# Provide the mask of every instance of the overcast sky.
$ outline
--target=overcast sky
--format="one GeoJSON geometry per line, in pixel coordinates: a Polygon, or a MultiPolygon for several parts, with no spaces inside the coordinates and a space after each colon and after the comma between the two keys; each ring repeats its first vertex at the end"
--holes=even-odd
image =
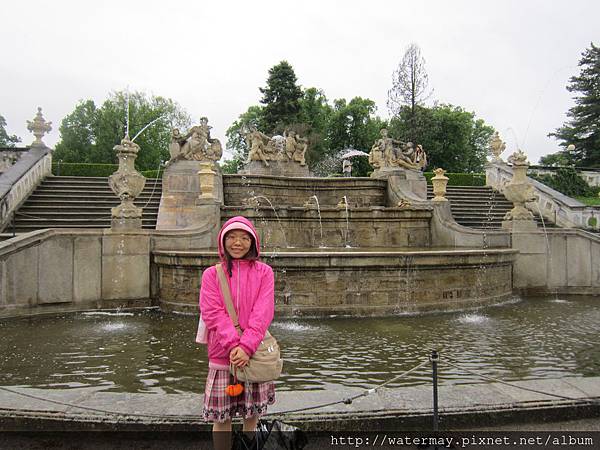
{"type": "Polygon", "coordinates": [[[26,120],[34,118],[37,106],[41,106],[47,120],[53,121],[54,129],[44,141],[52,147],[59,139],[58,127],[62,118],[73,110],[78,100],[91,98],[100,105],[111,90],[131,89],[173,98],[196,120],[205,115],[213,127],[212,134],[225,142],[225,130],[247,107],[260,101],[259,87],[264,86],[269,68],[284,59],[293,64],[300,86],[322,88],[329,100],[359,96],[375,100],[380,117],[389,117],[386,101],[392,75],[410,42],[420,46],[434,94],[431,100],[463,106],[496,128],[507,143],[506,156],[520,146],[535,164],[540,156],[558,151],[557,142],[545,136],[563,123],[574,100],[565,87],[570,76],[578,73],[577,63],[590,42],[600,45],[600,0],[539,1],[376,1],[211,1],[154,0],[134,1],[35,1],[6,0],[1,3],[0,112],[6,119],[8,133],[20,135],[26,145],[34,139],[26,128],[26,120]]]}

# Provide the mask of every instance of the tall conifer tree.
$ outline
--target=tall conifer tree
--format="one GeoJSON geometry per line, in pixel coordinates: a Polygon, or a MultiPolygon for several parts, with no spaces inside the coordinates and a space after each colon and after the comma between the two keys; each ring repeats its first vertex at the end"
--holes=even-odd
{"type": "Polygon", "coordinates": [[[568,160],[576,165],[587,166],[600,166],[600,48],[591,43],[591,47],[583,52],[579,63],[580,69],[580,75],[571,77],[567,87],[567,91],[578,93],[574,98],[576,104],[567,113],[569,120],[554,132],[549,134],[561,141],[560,145],[566,148],[570,144],[575,145],[575,151],[568,155],[565,151],[561,152],[568,160]]]}
{"type": "Polygon", "coordinates": [[[265,132],[271,133],[277,129],[295,123],[298,119],[301,107],[300,100],[303,96],[301,88],[296,84],[297,80],[296,76],[292,67],[288,62],[284,60],[270,69],[266,87],[259,90],[264,95],[260,102],[264,105],[263,126],[265,132]]]}

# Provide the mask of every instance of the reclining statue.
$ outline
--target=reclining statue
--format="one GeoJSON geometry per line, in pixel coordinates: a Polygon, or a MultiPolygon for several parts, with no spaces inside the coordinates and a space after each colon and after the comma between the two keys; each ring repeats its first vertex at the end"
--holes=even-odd
{"type": "Polygon", "coordinates": [[[186,135],[182,136],[178,128],[172,129],[171,142],[169,149],[171,158],[169,162],[181,159],[188,160],[204,161],[208,160],[213,161],[218,161],[222,155],[222,146],[218,139],[210,137],[210,130],[212,127],[208,125],[208,118],[202,117],[199,125],[194,126],[189,129],[186,135]]]}
{"type": "Polygon", "coordinates": [[[282,136],[278,135],[270,137],[253,127],[246,133],[245,137],[249,150],[247,163],[254,161],[262,161],[265,166],[269,167],[269,161],[289,161],[298,162],[302,166],[306,166],[305,156],[308,146],[308,140],[300,136],[293,131],[287,129],[282,136]]]}
{"type": "Polygon", "coordinates": [[[427,159],[426,154],[421,145],[414,146],[412,142],[405,142],[388,137],[388,132],[385,128],[380,131],[381,137],[373,145],[369,157],[369,162],[375,169],[390,168],[404,168],[412,170],[422,170],[427,164],[427,159]]]}

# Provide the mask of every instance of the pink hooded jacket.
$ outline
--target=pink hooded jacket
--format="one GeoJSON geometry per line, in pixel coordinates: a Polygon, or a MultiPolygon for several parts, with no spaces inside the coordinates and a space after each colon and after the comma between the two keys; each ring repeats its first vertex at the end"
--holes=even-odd
{"type": "Polygon", "coordinates": [[[243,333],[240,337],[226,309],[218,280],[215,266],[211,266],[204,271],[202,276],[199,302],[202,318],[208,330],[208,351],[209,367],[220,369],[229,368],[229,353],[236,346],[240,345],[250,357],[254,354],[263,338],[274,316],[274,276],[272,268],[263,262],[240,259],[233,259],[232,276],[228,275],[223,239],[223,230],[231,224],[239,222],[247,226],[252,232],[258,253],[260,256],[260,245],[258,236],[252,222],[241,216],[230,218],[224,225],[218,235],[218,253],[229,284],[232,300],[243,333]]]}

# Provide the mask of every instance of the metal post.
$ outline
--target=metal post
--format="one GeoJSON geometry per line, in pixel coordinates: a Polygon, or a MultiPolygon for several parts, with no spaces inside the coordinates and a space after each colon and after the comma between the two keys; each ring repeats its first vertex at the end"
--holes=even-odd
{"type": "Polygon", "coordinates": [[[432,362],[433,394],[433,431],[437,432],[439,428],[438,403],[438,390],[437,367],[439,359],[439,355],[436,349],[431,352],[430,361],[432,362]]]}

